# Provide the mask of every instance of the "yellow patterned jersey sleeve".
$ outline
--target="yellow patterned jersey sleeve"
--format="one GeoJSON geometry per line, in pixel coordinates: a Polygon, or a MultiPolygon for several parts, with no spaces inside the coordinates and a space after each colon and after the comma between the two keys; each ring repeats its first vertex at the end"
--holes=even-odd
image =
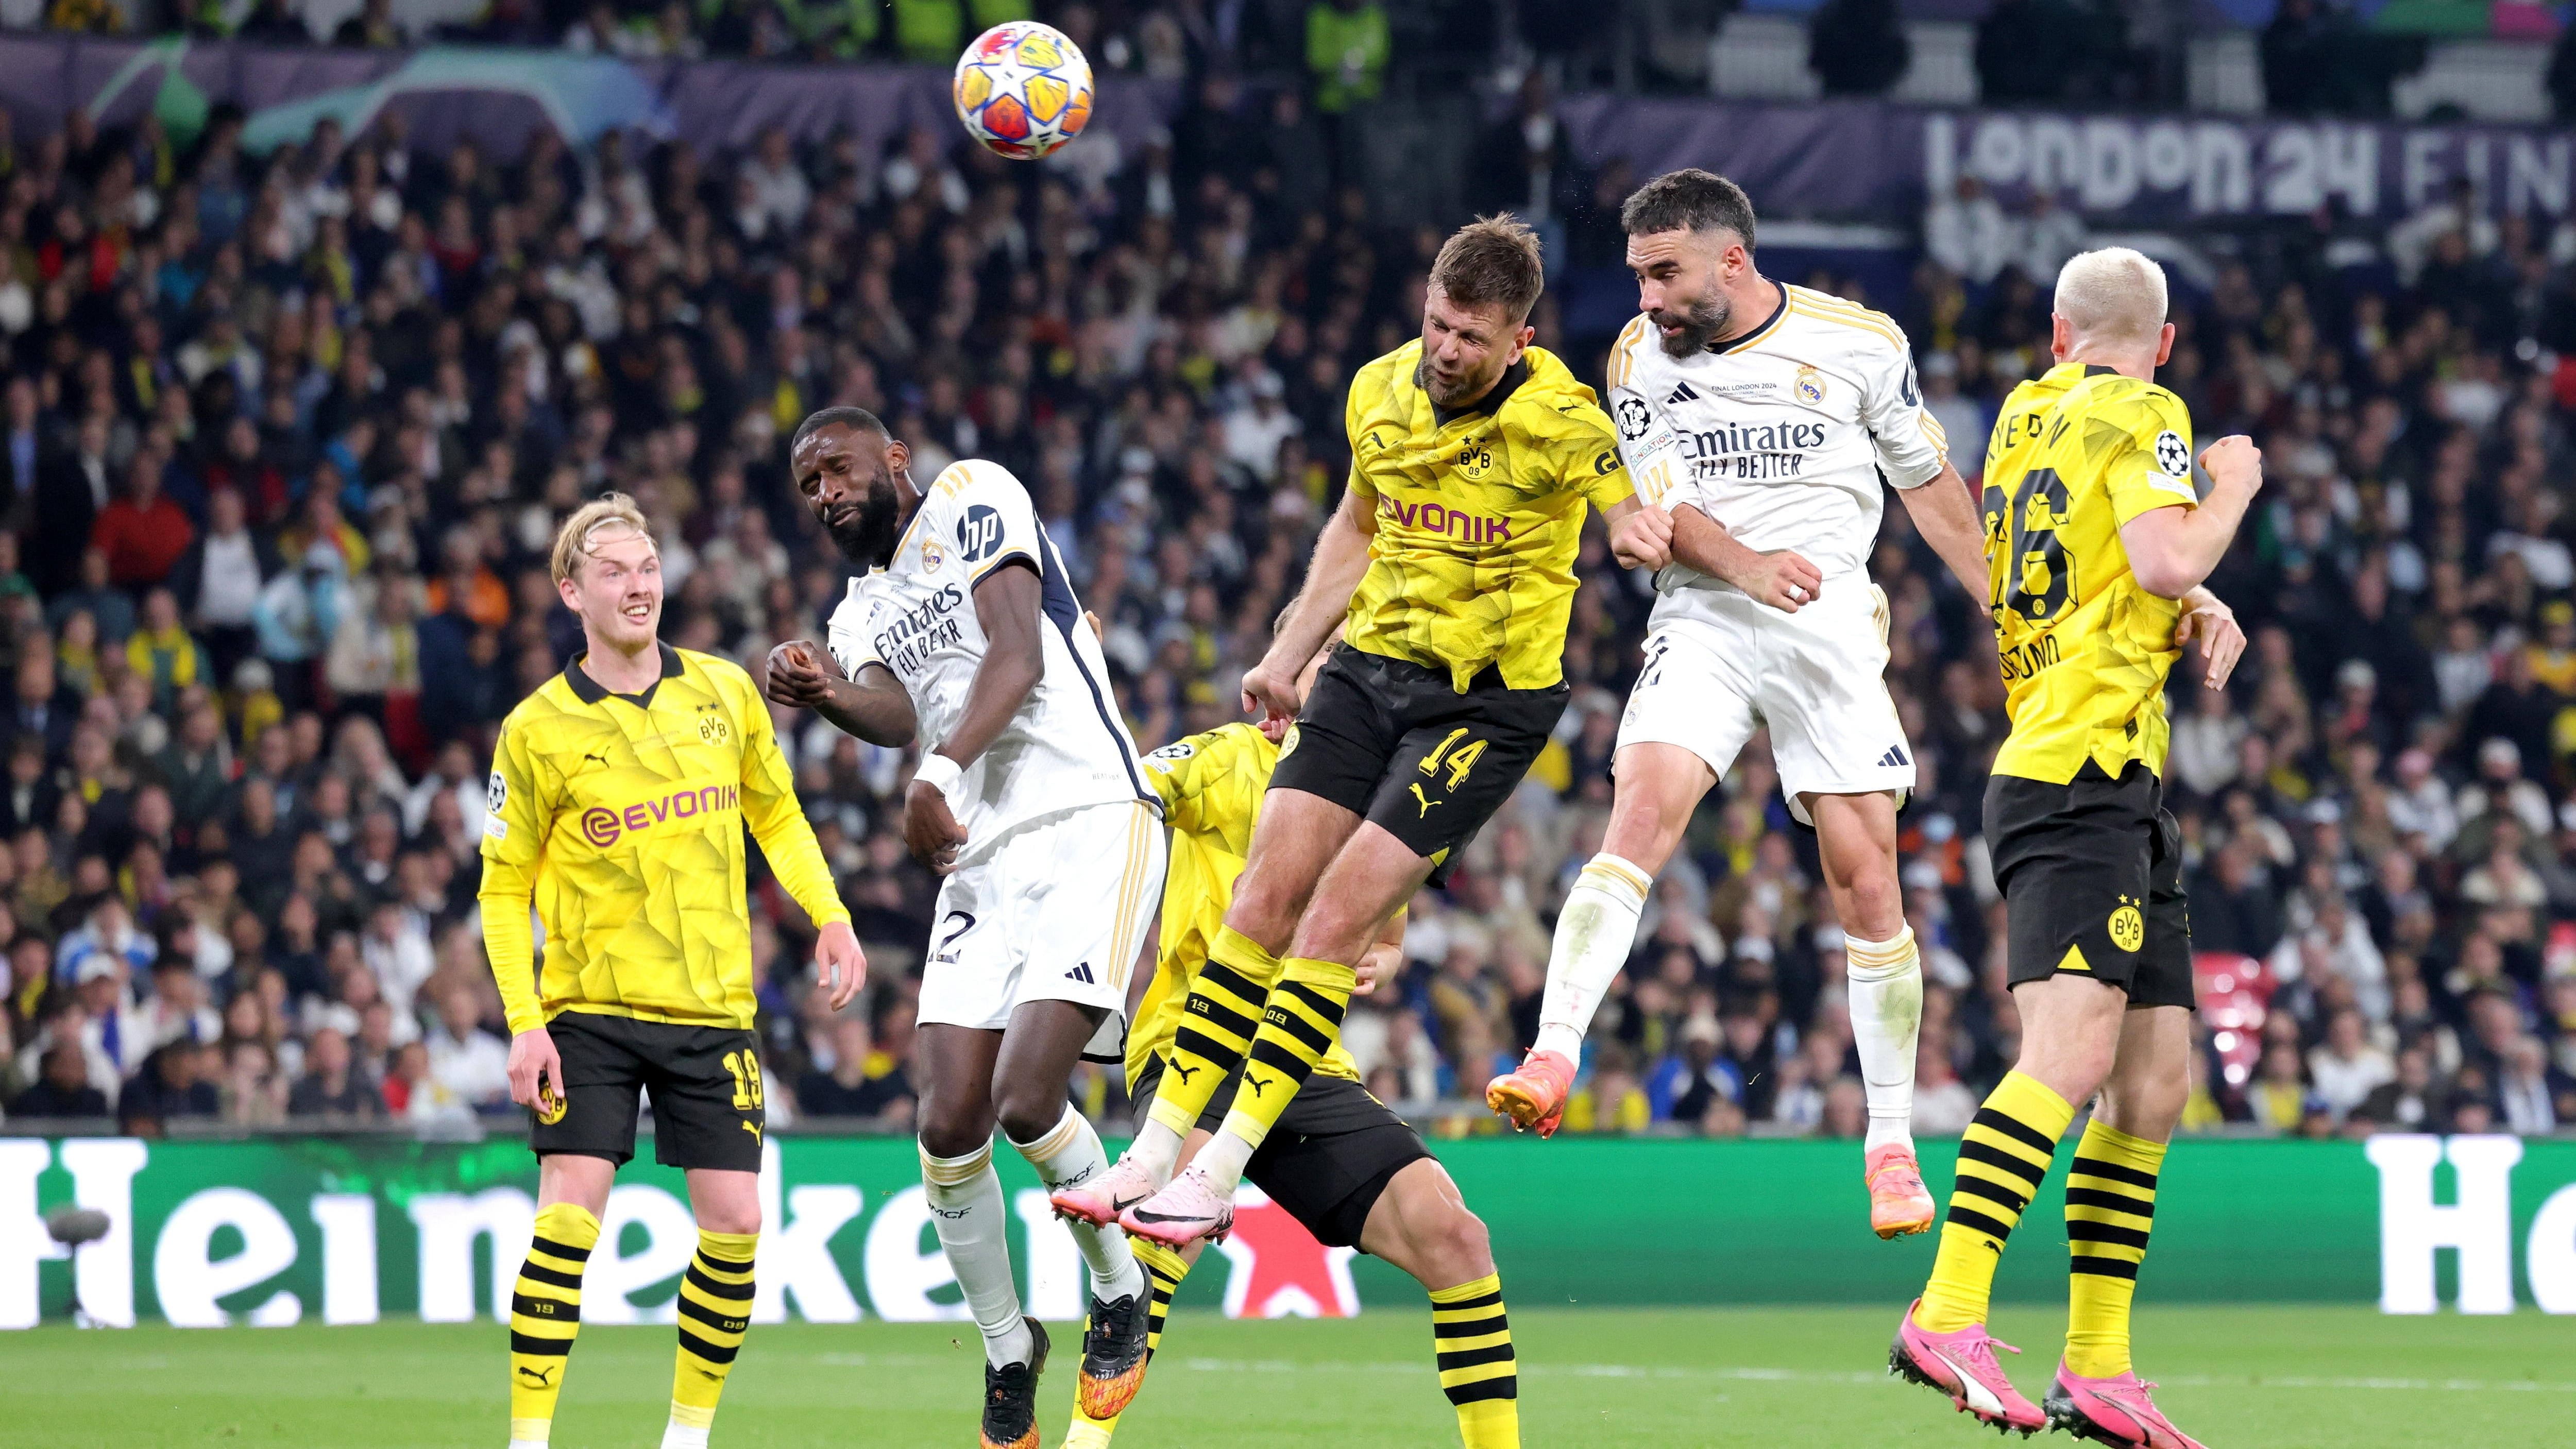
{"type": "Polygon", "coordinates": [[[1369,363],[1354,377],[1345,414],[1354,462],[1349,486],[1376,518],[1368,569],[1352,599],[1345,636],[1355,648],[1448,672],[1459,691],[1489,666],[1513,689],[1546,688],[1559,682],[1565,634],[1577,580],[1573,570],[1587,506],[1606,510],[1634,495],[1611,425],[1592,391],[1545,349],[1530,347],[1485,400],[1456,414],[1435,407],[1418,383],[1419,341],[1369,363]]]}
{"type": "MultiPolygon", "coordinates": [[[[1163,801],[1171,837],[1154,976],[1136,1010],[1128,1036],[1126,1070],[1132,1088],[1152,1060],[1168,1055],[1192,987],[1229,908],[1234,881],[1243,870],[1254,828],[1279,752],[1266,736],[1249,723],[1232,723],[1168,745],[1144,757],[1146,777],[1163,801]]],[[[1337,1043],[1316,1070],[1356,1080],[1354,1060],[1337,1043]]]]}
{"type": "Polygon", "coordinates": [[[2170,736],[2163,700],[2165,680],[2178,651],[2172,640],[2180,606],[2139,586],[2119,534],[2120,527],[2156,507],[2195,506],[2189,414],[2177,397],[2159,385],[2071,362],[2019,386],[2005,401],[1990,439],[1983,501],[1992,606],[2012,728],[1993,765],[1996,773],[2066,784],[2089,759],[2114,778],[2133,760],[2161,773],[2170,736]]]}

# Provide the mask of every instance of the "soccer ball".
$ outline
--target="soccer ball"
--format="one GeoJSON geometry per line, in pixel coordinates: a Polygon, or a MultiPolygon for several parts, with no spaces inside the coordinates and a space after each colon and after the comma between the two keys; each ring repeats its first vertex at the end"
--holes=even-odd
{"type": "Polygon", "coordinates": [[[1080,133],[1090,118],[1093,106],[1093,77],[1086,58],[1069,38],[1052,27],[1032,22],[1010,22],[995,26],[978,37],[959,59],[953,79],[953,99],[960,121],[978,142],[998,154],[1016,159],[1043,157],[1080,133]]]}

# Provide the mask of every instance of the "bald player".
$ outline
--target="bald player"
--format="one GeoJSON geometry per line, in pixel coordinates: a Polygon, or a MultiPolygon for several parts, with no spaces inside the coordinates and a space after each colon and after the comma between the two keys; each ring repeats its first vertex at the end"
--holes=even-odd
{"type": "Polygon", "coordinates": [[[2019,1058],[1965,1132],[1932,1278],[1899,1325],[1890,1367],[1987,1423],[2030,1432],[2049,1424],[2121,1449],[2200,1449],[2159,1412],[2130,1362],[2130,1307],[2153,1221],[2160,1165],[2186,1099],[2193,984],[2177,825],[2161,807],[2166,677],[2188,636],[2201,635],[2216,678],[2234,661],[2203,619],[2201,584],[2227,550],[2262,483],[2260,452],[2242,435],[2218,440],[2199,459],[2211,485],[2205,498],[2193,487],[2190,421],[2182,401],[2152,380],[2173,345],[2162,270],[2138,252],[2116,247],[2072,258],[2057,280],[2051,344],[2058,366],[2010,394],[1990,439],[1984,495],[1991,596],[2012,727],[1993,764],[1983,812],[1994,872],[2007,909],[2007,975],[2023,1028],[2019,1058]],[[1995,1266],[2079,1109],[2094,1104],[2066,1179],[2065,1229],[2070,1248],[2070,1317],[2065,1353],[2041,1408],[2020,1395],[1999,1366],[1985,1324],[1995,1266]]]}

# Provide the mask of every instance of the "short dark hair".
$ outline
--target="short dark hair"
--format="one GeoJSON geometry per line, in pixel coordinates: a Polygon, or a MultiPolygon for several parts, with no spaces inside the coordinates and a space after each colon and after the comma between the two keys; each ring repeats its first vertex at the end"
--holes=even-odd
{"type": "Polygon", "coordinates": [[[1479,308],[1499,305],[1512,325],[1523,323],[1544,286],[1544,269],[1540,245],[1534,232],[1511,213],[1480,218],[1461,228],[1440,248],[1429,279],[1456,305],[1479,308]]]}
{"type": "Polygon", "coordinates": [[[884,423],[873,412],[854,406],[834,406],[821,409],[808,416],[799,426],[790,439],[790,453],[808,437],[825,427],[846,426],[861,432],[891,437],[884,423]]]}
{"type": "Polygon", "coordinates": [[[1755,246],[1755,214],[1747,194],[1734,182],[1705,170],[1690,167],[1656,176],[1628,197],[1621,209],[1621,227],[1631,237],[1675,230],[1701,231],[1722,228],[1736,232],[1749,252],[1755,246]]]}

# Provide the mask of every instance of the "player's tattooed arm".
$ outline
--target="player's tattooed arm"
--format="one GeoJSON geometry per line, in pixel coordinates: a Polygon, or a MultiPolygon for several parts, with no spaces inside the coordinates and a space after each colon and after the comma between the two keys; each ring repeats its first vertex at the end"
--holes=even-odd
{"type": "Polygon", "coordinates": [[[1946,458],[1939,473],[1922,485],[1898,492],[1916,529],[1947,566],[1964,589],[1983,606],[1988,600],[1990,589],[1988,562],[1985,555],[1985,527],[1978,496],[1946,458]]]}
{"type": "Polygon", "coordinates": [[[897,749],[913,741],[918,721],[909,694],[886,668],[873,662],[863,665],[856,681],[847,677],[829,650],[800,640],[778,645],[769,655],[765,693],[770,700],[793,707],[811,709],[841,731],[872,744],[897,749]]]}
{"type": "Polygon", "coordinates": [[[1816,599],[1821,589],[1821,571],[1794,550],[1757,551],[1736,540],[1730,531],[1693,504],[1685,503],[1674,509],[1673,560],[1708,576],[1733,585],[1760,603],[1790,614],[1816,599]]]}

